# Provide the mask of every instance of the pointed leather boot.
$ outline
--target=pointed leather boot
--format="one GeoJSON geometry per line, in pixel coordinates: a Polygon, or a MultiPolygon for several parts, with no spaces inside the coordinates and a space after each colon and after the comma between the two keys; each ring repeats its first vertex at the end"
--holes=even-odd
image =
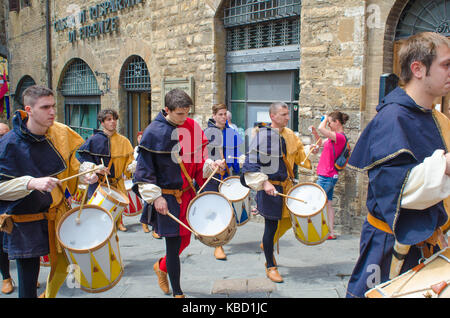
{"type": "Polygon", "coordinates": [[[3,281],[1,292],[4,294],[8,294],[12,293],[14,289],[12,279],[13,278],[9,278],[4,280],[3,281]]]}
{"type": "Polygon", "coordinates": [[[218,246],[220,247],[216,247],[215,250],[214,255],[217,260],[226,260],[227,257],[224,251],[222,246],[218,246]]]}
{"type": "Polygon", "coordinates": [[[153,268],[157,276],[159,286],[161,289],[165,294],[169,294],[170,293],[169,288],[169,284],[167,274],[168,276],[168,274],[160,270],[159,265],[159,260],[154,264],[153,268]]]}
{"type": "Polygon", "coordinates": [[[277,269],[277,267],[269,267],[271,268],[266,268],[266,276],[272,281],[276,283],[280,283],[283,282],[283,279],[279,273],[277,269]]]}

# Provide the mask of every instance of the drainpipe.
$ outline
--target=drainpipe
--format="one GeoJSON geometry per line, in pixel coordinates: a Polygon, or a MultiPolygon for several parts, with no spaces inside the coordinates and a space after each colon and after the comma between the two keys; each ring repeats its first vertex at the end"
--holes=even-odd
{"type": "Polygon", "coordinates": [[[51,44],[51,32],[50,27],[51,29],[50,14],[50,0],[46,0],[46,10],[45,14],[46,22],[46,42],[47,48],[46,46],[47,52],[47,82],[48,88],[52,89],[52,65],[51,44]]]}

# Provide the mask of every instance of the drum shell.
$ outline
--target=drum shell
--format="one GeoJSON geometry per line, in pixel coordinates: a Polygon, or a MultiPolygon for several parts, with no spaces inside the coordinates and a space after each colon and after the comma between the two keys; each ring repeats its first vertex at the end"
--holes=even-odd
{"type": "Polygon", "coordinates": [[[129,180],[125,180],[125,187],[126,187],[129,204],[124,210],[123,215],[130,217],[138,215],[142,213],[144,204],[143,200],[133,191],[132,190],[129,181],[131,181],[131,186],[133,181],[129,180]]]}
{"type": "MultiPolygon", "coordinates": [[[[247,194],[240,198],[235,200],[229,198],[221,191],[222,187],[227,186],[221,183],[219,186],[219,192],[227,198],[231,202],[236,219],[237,226],[241,226],[247,223],[251,219],[250,196],[250,189],[248,189],[247,194]]],[[[231,176],[223,180],[224,183],[231,180],[236,179],[240,182],[240,176],[231,176]]]]}
{"type": "MultiPolygon", "coordinates": [[[[105,240],[95,246],[88,249],[76,249],[69,247],[61,240],[60,233],[61,228],[68,217],[74,213],[78,213],[79,207],[74,208],[65,213],[58,224],[56,231],[56,236],[58,241],[63,249],[66,258],[69,264],[79,266],[81,275],[78,281],[82,290],[91,293],[97,293],[107,291],[116,285],[120,280],[123,274],[123,262],[121,258],[117,234],[114,228],[114,222],[113,215],[100,206],[87,204],[83,206],[83,209],[98,209],[109,216],[113,225],[109,234],[105,240]],[[96,277],[101,274],[105,275],[100,281],[96,277]],[[100,264],[107,263],[107,268],[103,268],[100,264]],[[111,275],[106,275],[107,271],[111,275]],[[90,275],[91,279],[88,278],[90,275]]],[[[81,216],[85,213],[90,213],[82,211],[81,216]]]]}
{"type": "Polygon", "coordinates": [[[106,192],[104,188],[106,186],[99,185],[88,202],[88,204],[96,205],[101,207],[113,215],[114,221],[117,221],[130,202],[127,195],[123,194],[120,190],[112,186],[109,188],[116,194],[121,197],[122,201],[118,200],[111,195],[106,192]]]}
{"type": "Polygon", "coordinates": [[[190,221],[190,212],[192,211],[191,207],[195,201],[203,196],[210,194],[218,195],[223,197],[227,201],[229,205],[229,211],[231,215],[230,220],[228,224],[223,230],[216,234],[212,235],[208,235],[202,234],[197,232],[197,238],[204,244],[211,247],[217,247],[222,246],[228,243],[233,238],[235,234],[237,229],[237,225],[235,215],[230,201],[224,196],[218,192],[206,191],[197,196],[191,200],[187,209],[187,221],[190,227],[195,231],[190,221]]]}
{"type": "Polygon", "coordinates": [[[450,298],[450,248],[448,247],[436,253],[427,259],[421,264],[410,270],[386,282],[380,284],[369,290],[365,293],[365,297],[370,298],[437,298],[450,298]],[[438,286],[444,282],[447,284],[441,291],[439,295],[432,289],[439,290],[438,286]]]}
{"type": "MultiPolygon", "coordinates": [[[[326,241],[329,233],[327,215],[328,211],[327,206],[327,199],[326,194],[322,187],[314,183],[308,182],[304,182],[296,185],[288,191],[287,195],[292,196],[292,193],[298,188],[304,186],[312,186],[321,191],[325,199],[325,203],[317,210],[313,211],[308,215],[301,215],[292,210],[287,203],[287,200],[293,200],[285,197],[285,203],[289,212],[290,217],[294,234],[298,241],[306,245],[317,245],[326,241]]],[[[298,199],[304,199],[303,197],[298,199]]]]}

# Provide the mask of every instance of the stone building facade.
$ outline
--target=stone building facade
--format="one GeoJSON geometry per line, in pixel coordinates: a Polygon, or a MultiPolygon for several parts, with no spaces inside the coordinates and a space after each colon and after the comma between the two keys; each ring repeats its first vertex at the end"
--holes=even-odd
{"type": "MultiPolygon", "coordinates": [[[[318,125],[323,114],[337,109],[351,115],[345,129],[352,145],[374,114],[379,99],[380,75],[395,71],[395,52],[401,37],[421,29],[418,21],[417,28],[403,33],[399,31],[403,21],[408,22],[408,12],[415,13],[427,20],[426,11],[439,12],[441,6],[450,5],[450,0],[436,0],[430,5],[418,0],[291,0],[265,1],[235,0],[30,0],[30,5],[11,12],[9,5],[15,1],[7,1],[3,9],[5,14],[11,90],[16,94],[16,107],[20,107],[20,94],[26,86],[34,82],[50,86],[57,92],[58,120],[76,127],[82,118],[92,117],[98,109],[109,107],[117,109],[120,114],[119,130],[133,141],[138,130],[142,130],[162,108],[164,92],[173,87],[182,87],[190,93],[196,103],[191,115],[204,128],[214,103],[226,103],[242,130],[250,128],[254,118],[260,120],[268,119],[264,111],[271,100],[263,94],[276,94],[288,87],[285,97],[280,97],[292,106],[291,128],[299,132],[306,145],[312,141],[308,125],[318,125]],[[283,45],[247,47],[240,51],[238,41],[266,42],[266,33],[273,37],[278,36],[281,23],[283,32],[290,32],[283,45]],[[247,14],[252,23],[241,23],[236,10],[242,7],[255,11],[247,14]],[[278,20],[273,12],[277,5],[282,18],[278,20]],[[236,97],[242,88],[244,97],[236,97]],[[80,85],[80,80],[90,84],[80,85]],[[265,7],[256,7],[263,2],[265,7]],[[266,86],[265,79],[272,84],[266,86]]],[[[365,201],[367,181],[365,176],[346,170],[341,173],[335,193],[336,221],[343,233],[358,232],[366,214],[365,201]]],[[[315,181],[315,173],[301,170],[300,180],[315,181]]],[[[448,17],[444,16],[434,24],[446,23],[448,17]]],[[[445,97],[441,104],[449,104],[445,97]]]]}

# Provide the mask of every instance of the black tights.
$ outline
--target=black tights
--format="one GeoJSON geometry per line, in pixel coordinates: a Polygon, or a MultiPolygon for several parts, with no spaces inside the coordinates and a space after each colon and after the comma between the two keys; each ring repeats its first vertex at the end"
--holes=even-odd
{"type": "Polygon", "coordinates": [[[175,237],[165,237],[166,245],[166,264],[167,270],[172,288],[173,295],[182,295],[183,293],[180,286],[180,280],[181,268],[180,263],[179,252],[181,244],[181,236],[175,237]]]}
{"type": "Polygon", "coordinates": [[[2,232],[0,232],[0,273],[2,274],[3,280],[9,279],[11,277],[10,274],[10,262],[8,258],[8,253],[4,252],[3,249],[3,238],[5,234],[2,232]]]}
{"type": "Polygon", "coordinates": [[[17,267],[18,279],[19,289],[18,287],[19,294],[19,298],[37,298],[37,285],[40,267],[40,257],[35,257],[33,258],[22,258],[16,259],[17,267]]]}
{"type": "Polygon", "coordinates": [[[263,237],[263,244],[264,252],[267,264],[267,268],[274,267],[275,265],[273,261],[273,255],[274,239],[278,224],[278,220],[272,220],[265,218],[265,225],[263,237]]]}

